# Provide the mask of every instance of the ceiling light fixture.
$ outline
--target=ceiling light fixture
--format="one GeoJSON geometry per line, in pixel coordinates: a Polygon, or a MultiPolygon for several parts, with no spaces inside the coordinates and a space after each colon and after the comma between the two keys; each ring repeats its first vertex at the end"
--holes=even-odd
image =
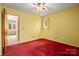
{"type": "Polygon", "coordinates": [[[47,5],[46,3],[32,3],[32,5],[36,8],[34,9],[41,10],[45,10],[47,5]]]}

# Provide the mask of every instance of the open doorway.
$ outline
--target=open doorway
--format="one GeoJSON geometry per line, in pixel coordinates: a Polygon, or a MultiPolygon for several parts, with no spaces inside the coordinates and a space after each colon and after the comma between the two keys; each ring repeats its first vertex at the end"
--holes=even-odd
{"type": "Polygon", "coordinates": [[[19,16],[18,16],[7,14],[7,36],[8,40],[7,38],[7,44],[8,46],[13,45],[18,43],[18,26],[19,16]]]}
{"type": "Polygon", "coordinates": [[[8,46],[16,44],[18,44],[19,40],[19,16],[8,14],[6,9],[4,8],[3,7],[2,14],[2,20],[3,18],[2,23],[2,36],[3,40],[2,41],[3,53],[5,53],[8,46]]]}

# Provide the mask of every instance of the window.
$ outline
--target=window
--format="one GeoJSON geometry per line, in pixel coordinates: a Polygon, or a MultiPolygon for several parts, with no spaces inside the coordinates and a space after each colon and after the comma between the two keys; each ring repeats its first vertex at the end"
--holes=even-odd
{"type": "Polygon", "coordinates": [[[16,29],[16,25],[14,23],[13,25],[13,29],[16,29]]]}
{"type": "Polygon", "coordinates": [[[9,25],[9,29],[12,29],[11,24],[10,22],[9,25]]]}
{"type": "Polygon", "coordinates": [[[9,29],[16,29],[16,24],[11,22],[10,24],[9,22],[9,29]]]}
{"type": "Polygon", "coordinates": [[[48,28],[48,19],[44,19],[43,22],[43,28],[46,29],[48,28]]]}

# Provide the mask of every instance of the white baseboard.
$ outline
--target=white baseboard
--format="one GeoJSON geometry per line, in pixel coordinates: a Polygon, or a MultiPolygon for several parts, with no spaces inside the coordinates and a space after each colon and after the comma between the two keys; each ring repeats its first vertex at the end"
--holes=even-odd
{"type": "Polygon", "coordinates": [[[0,55],[1,56],[2,56],[1,52],[0,55]]]}
{"type": "Polygon", "coordinates": [[[0,49],[0,56],[2,56],[2,51],[0,49]]]}

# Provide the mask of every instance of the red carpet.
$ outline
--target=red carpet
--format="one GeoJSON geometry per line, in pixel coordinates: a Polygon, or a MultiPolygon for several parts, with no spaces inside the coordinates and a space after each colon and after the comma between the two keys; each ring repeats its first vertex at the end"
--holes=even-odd
{"type": "Polygon", "coordinates": [[[79,56],[79,48],[72,46],[60,43],[52,41],[46,39],[40,38],[42,39],[35,40],[33,41],[20,44],[13,45],[8,47],[6,53],[2,55],[5,56],[79,56]]]}

